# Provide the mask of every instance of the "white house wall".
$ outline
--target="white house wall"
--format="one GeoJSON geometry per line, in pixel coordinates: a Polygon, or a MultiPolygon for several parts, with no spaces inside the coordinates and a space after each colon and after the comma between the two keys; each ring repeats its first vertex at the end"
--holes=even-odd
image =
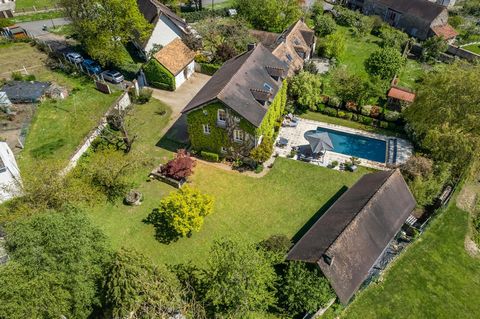
{"type": "Polygon", "coordinates": [[[21,194],[21,181],[20,172],[16,162],[12,151],[5,142],[0,142],[0,156],[5,165],[5,169],[0,171],[0,203],[10,199],[21,194]]]}
{"type": "Polygon", "coordinates": [[[187,70],[188,79],[195,71],[195,63],[193,60],[187,67],[178,74],[175,77],[175,79],[176,89],[180,87],[187,79],[186,77],[185,79],[185,72],[183,71],[187,70]]]}
{"type": "Polygon", "coordinates": [[[147,53],[151,51],[155,44],[159,44],[163,46],[167,45],[175,39],[177,38],[181,38],[183,32],[169,19],[162,14],[154,28],[151,36],[145,47],[145,52],[147,53]]]}

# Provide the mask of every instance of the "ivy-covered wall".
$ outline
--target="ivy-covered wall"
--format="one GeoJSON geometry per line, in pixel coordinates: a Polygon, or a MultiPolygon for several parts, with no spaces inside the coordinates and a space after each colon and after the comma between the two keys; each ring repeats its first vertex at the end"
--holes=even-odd
{"type": "Polygon", "coordinates": [[[261,124],[256,131],[257,136],[262,136],[273,137],[274,133],[274,129],[275,123],[282,115],[284,111],[287,100],[287,82],[285,79],[281,88],[277,93],[264,118],[261,124]]]}
{"type": "Polygon", "coordinates": [[[157,59],[152,58],[148,63],[144,65],[144,72],[147,79],[148,84],[153,87],[166,90],[174,91],[176,87],[175,76],[156,60],[157,59]]]}
{"type": "Polygon", "coordinates": [[[254,148],[260,136],[273,136],[275,123],[281,116],[285,108],[287,97],[287,85],[285,80],[282,87],[272,102],[260,126],[257,128],[234,111],[222,103],[218,101],[188,113],[187,118],[188,130],[191,144],[195,150],[213,152],[222,155],[237,155],[248,156],[252,148],[254,148]],[[225,110],[227,114],[226,128],[217,126],[217,116],[219,108],[225,110]],[[243,143],[234,142],[233,133],[235,129],[240,129],[246,134],[243,143]],[[209,124],[210,130],[210,135],[203,132],[203,124],[209,124]],[[222,154],[221,149],[223,147],[228,149],[228,154],[222,154]]]}

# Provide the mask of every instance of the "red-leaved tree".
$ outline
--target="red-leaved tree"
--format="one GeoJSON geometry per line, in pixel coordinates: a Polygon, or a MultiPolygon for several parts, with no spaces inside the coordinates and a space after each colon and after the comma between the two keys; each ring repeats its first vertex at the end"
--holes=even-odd
{"type": "Polygon", "coordinates": [[[193,169],[196,164],[196,162],[185,149],[179,149],[177,152],[176,157],[168,162],[163,166],[162,165],[161,173],[166,176],[179,180],[185,179],[193,174],[193,169]]]}

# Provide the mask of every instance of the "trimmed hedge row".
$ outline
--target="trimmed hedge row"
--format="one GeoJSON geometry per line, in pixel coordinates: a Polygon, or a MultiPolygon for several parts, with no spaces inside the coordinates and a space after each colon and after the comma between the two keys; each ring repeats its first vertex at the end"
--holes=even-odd
{"type": "Polygon", "coordinates": [[[336,117],[348,120],[359,122],[363,124],[382,128],[392,130],[399,131],[403,131],[403,126],[397,124],[393,122],[389,122],[373,118],[359,114],[343,110],[338,110],[334,108],[330,107],[325,107],[318,111],[329,116],[336,117]]]}
{"type": "Polygon", "coordinates": [[[369,105],[359,106],[347,103],[343,109],[336,99],[330,98],[327,103],[328,106],[322,103],[317,106],[317,111],[335,116],[336,112],[349,113],[360,115],[374,119],[381,120],[398,124],[401,124],[401,115],[399,112],[387,110],[387,109],[377,106],[373,106],[369,105]]]}
{"type": "Polygon", "coordinates": [[[221,68],[221,65],[214,64],[208,63],[203,63],[201,62],[196,64],[200,65],[201,69],[200,73],[212,76],[213,74],[221,68]]]}
{"type": "Polygon", "coordinates": [[[212,162],[219,162],[219,155],[215,153],[203,151],[202,150],[200,154],[203,159],[212,162]]]}

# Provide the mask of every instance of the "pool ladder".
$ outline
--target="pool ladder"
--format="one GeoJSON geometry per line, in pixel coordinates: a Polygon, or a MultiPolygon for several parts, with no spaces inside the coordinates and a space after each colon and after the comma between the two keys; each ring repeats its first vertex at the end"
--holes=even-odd
{"type": "Polygon", "coordinates": [[[388,138],[387,141],[387,146],[386,163],[390,165],[394,165],[396,163],[397,153],[397,139],[395,138],[388,138]]]}

